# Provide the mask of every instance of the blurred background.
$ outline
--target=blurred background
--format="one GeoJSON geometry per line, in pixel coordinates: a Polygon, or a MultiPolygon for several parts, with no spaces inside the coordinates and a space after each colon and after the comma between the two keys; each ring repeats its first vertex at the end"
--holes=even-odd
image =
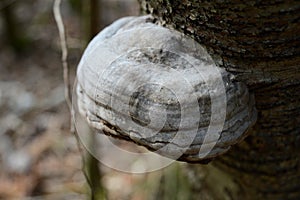
{"type": "MultiPolygon", "coordinates": [[[[61,51],[59,35],[52,11],[54,0],[0,0],[0,138],[0,199],[89,199],[91,193],[82,169],[83,165],[82,152],[78,146],[75,135],[70,132],[70,116],[64,97],[63,73],[61,59],[61,51]]],[[[84,49],[91,38],[100,30],[122,16],[139,15],[140,9],[136,0],[62,0],[61,11],[66,30],[68,50],[68,59],[71,80],[74,80],[77,65],[84,49]]],[[[175,164],[163,170],[148,174],[136,175],[118,172],[100,165],[99,169],[101,186],[104,192],[103,199],[131,199],[135,200],[150,199],[188,199],[183,186],[177,184],[185,179],[180,173],[179,164],[175,164]]]]}

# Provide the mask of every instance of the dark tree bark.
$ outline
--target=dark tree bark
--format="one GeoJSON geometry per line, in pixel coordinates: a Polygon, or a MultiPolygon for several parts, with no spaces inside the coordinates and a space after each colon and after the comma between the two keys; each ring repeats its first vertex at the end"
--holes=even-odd
{"type": "Polygon", "coordinates": [[[250,131],[250,135],[241,143],[233,147],[229,152],[215,160],[206,166],[198,165],[189,166],[189,172],[195,173],[189,181],[194,182],[194,193],[195,199],[200,199],[203,188],[209,189],[211,198],[220,199],[300,199],[300,24],[300,2],[295,0],[244,1],[226,0],[207,1],[195,0],[140,0],[143,10],[148,13],[152,13],[163,25],[171,26],[180,31],[195,38],[200,43],[205,46],[219,66],[236,75],[236,80],[246,83],[255,96],[258,113],[258,119],[256,124],[250,131]]]}
{"type": "Polygon", "coordinates": [[[5,36],[4,40],[6,39],[8,44],[11,45],[11,46],[16,53],[23,53],[29,45],[30,41],[30,39],[26,37],[26,33],[24,32],[22,27],[18,21],[17,17],[16,17],[14,12],[16,8],[16,2],[8,3],[3,0],[0,0],[1,5],[0,14],[4,15],[3,16],[3,19],[5,31],[5,36]]]}

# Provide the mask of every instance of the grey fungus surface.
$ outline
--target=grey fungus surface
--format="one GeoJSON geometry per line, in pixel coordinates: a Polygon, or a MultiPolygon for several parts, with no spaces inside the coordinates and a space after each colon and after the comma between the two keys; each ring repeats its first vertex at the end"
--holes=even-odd
{"type": "Polygon", "coordinates": [[[203,47],[192,39],[185,36],[177,31],[165,28],[154,23],[150,15],[140,17],[128,17],[118,20],[98,34],[91,42],[85,51],[78,67],[77,76],[78,80],[76,88],[77,96],[77,102],[80,114],[84,116],[89,125],[105,134],[121,139],[131,141],[167,157],[188,162],[201,162],[215,157],[228,151],[231,146],[241,141],[247,134],[247,129],[255,123],[257,114],[254,104],[254,98],[249,93],[245,84],[235,81],[233,75],[218,67],[203,47]]]}

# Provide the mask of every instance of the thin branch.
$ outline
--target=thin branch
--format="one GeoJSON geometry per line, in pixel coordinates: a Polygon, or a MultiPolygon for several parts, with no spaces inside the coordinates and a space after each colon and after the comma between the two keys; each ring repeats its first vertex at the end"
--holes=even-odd
{"type": "MultiPolygon", "coordinates": [[[[53,11],[55,19],[59,32],[60,41],[62,52],[62,58],[63,72],[63,76],[65,87],[64,94],[65,92],[65,99],[70,111],[72,110],[71,98],[70,91],[70,86],[69,73],[67,60],[68,52],[66,40],[65,30],[61,14],[60,10],[61,0],[54,0],[53,11]]],[[[71,128],[72,130],[72,125],[71,128]]]]}
{"type": "MultiPolygon", "coordinates": [[[[80,140],[77,134],[75,134],[78,147],[81,152],[83,164],[83,172],[88,184],[91,189],[91,200],[106,199],[105,191],[101,183],[101,174],[98,168],[98,162],[86,149],[83,153],[80,143],[80,140]]],[[[71,117],[73,111],[71,102],[69,73],[67,59],[68,53],[64,26],[61,14],[60,9],[61,0],[54,0],[53,10],[55,19],[59,32],[61,46],[62,52],[62,56],[63,74],[65,89],[65,97],[66,101],[71,113],[71,117]]],[[[73,122],[71,118],[71,132],[75,133],[75,127],[73,122]]],[[[94,145],[94,140],[92,140],[90,145],[94,145]]]]}

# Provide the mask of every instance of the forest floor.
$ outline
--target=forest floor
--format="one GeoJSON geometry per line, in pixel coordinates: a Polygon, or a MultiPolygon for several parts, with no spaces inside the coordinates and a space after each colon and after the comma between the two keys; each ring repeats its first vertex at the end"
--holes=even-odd
{"type": "MultiPolygon", "coordinates": [[[[81,169],[82,165],[81,155],[74,135],[70,133],[70,115],[64,99],[64,88],[61,63],[61,51],[57,29],[52,12],[53,0],[25,0],[23,1],[1,1],[0,14],[0,38],[8,38],[5,34],[5,22],[2,14],[5,7],[4,2],[10,2],[14,4],[14,14],[18,21],[17,25],[21,34],[28,39],[29,43],[22,52],[16,53],[8,43],[6,39],[0,41],[0,180],[0,199],[87,199],[88,187],[81,169]]],[[[142,199],[145,194],[143,188],[136,188],[132,186],[142,182],[147,175],[137,175],[121,174],[110,169],[103,167],[104,175],[103,182],[108,192],[109,199],[142,199]]],[[[82,28],[78,14],[68,5],[67,1],[63,1],[62,12],[67,32],[69,51],[68,59],[72,80],[74,80],[76,68],[84,47],[81,37],[82,28]]],[[[127,15],[138,15],[138,7],[136,1],[106,0],[101,3],[101,27],[107,25],[117,18],[127,15]]]]}

